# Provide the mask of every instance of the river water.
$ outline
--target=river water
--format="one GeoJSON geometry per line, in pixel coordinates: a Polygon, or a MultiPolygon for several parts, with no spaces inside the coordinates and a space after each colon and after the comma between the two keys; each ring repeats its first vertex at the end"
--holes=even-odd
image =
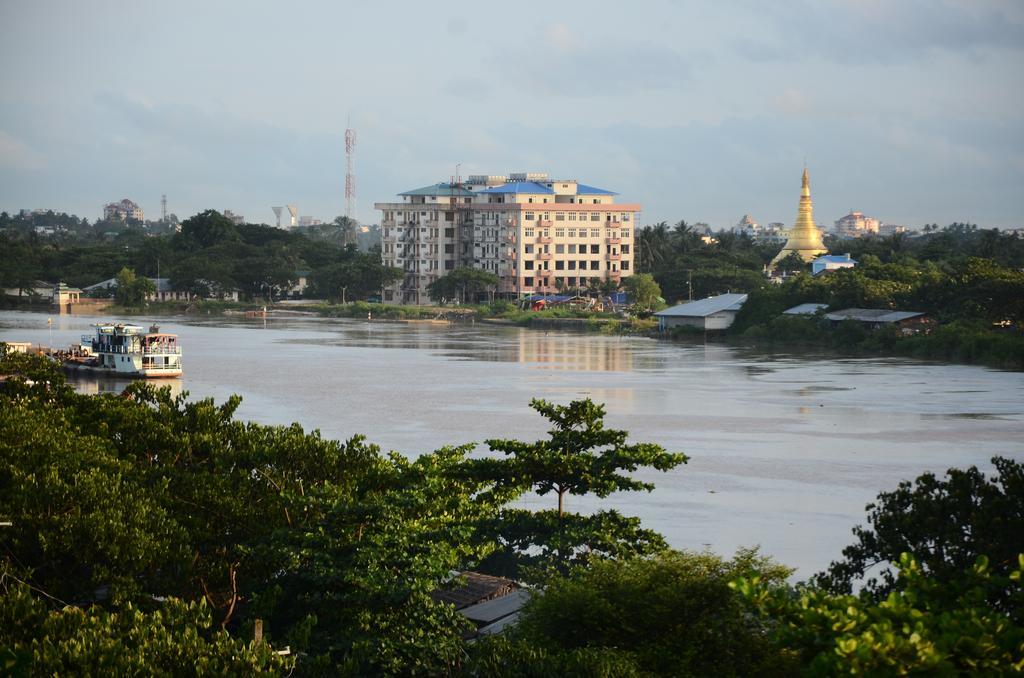
{"type": "MultiPolygon", "coordinates": [[[[481,324],[448,326],[314,318],[250,319],[160,317],[161,330],[180,334],[185,374],[173,387],[220,401],[237,392],[244,398],[238,417],[272,425],[296,422],[329,438],[344,439],[358,433],[385,449],[415,455],[444,446],[504,437],[532,440],[545,436],[544,421],[527,406],[534,396],[563,403],[586,396],[607,405],[607,425],[629,430],[633,441],[654,442],[691,456],[689,463],[667,473],[642,472],[637,475],[658,485],[654,492],[615,494],[605,500],[569,497],[568,508],[585,512],[603,506],[641,517],[645,526],[662,532],[674,547],[730,554],[738,547],[755,545],[806,577],[828,565],[852,539],[850,530],[865,519],[864,506],[879,493],[921,473],[974,464],[987,469],[994,454],[1024,459],[1024,374],[976,367],[891,359],[769,354],[719,345],[685,345],[648,339],[541,331],[481,324]]],[[[0,311],[0,339],[66,346],[107,318],[0,311]]],[[[77,382],[83,392],[119,391],[124,382],[88,380],[77,382]]],[[[523,501],[531,507],[554,506],[551,495],[523,501]]]]}

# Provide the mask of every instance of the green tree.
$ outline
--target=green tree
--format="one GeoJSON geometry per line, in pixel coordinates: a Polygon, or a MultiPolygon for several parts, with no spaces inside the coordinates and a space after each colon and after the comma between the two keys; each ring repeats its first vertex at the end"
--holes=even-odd
{"type": "Polygon", "coordinates": [[[565,675],[664,675],[669,676],[792,675],[797,666],[767,638],[770,624],[749,614],[748,605],[728,584],[740,577],[758,577],[760,581],[781,586],[791,571],[757,554],[756,550],[742,550],[730,561],[714,555],[668,551],[649,558],[601,561],[571,570],[567,576],[552,578],[522,610],[517,626],[504,635],[472,646],[469,668],[483,675],[505,676],[544,675],[559,667],[565,675]],[[601,665],[614,667],[610,673],[602,672],[601,665]]]}
{"type": "Polygon", "coordinates": [[[556,496],[559,515],[564,515],[564,498],[566,494],[581,495],[591,493],[603,498],[616,491],[654,490],[653,484],[637,480],[623,472],[633,472],[642,466],[668,471],[687,461],[686,454],[668,453],[659,445],[651,443],[627,443],[628,432],[604,427],[605,407],[588,399],[573,401],[567,405],[559,405],[535,398],[529,405],[550,422],[549,438],[531,443],[507,439],[492,439],[486,441],[491,450],[505,454],[509,459],[497,467],[500,475],[494,479],[497,486],[526,487],[543,496],[552,491],[556,496]]]}
{"type": "Polygon", "coordinates": [[[779,271],[792,272],[805,272],[809,271],[809,264],[804,260],[802,256],[795,252],[790,252],[776,264],[775,269],[779,271]]]}
{"type": "Polygon", "coordinates": [[[636,274],[626,278],[625,285],[633,302],[635,308],[647,311],[655,310],[660,302],[661,290],[651,274],[636,274]]]}
{"type": "Polygon", "coordinates": [[[181,223],[180,239],[190,247],[207,248],[221,243],[240,240],[238,229],[232,221],[216,210],[207,210],[187,219],[181,223]]]}
{"type": "Polygon", "coordinates": [[[565,571],[573,562],[581,562],[593,557],[621,557],[654,553],[667,547],[658,533],[641,528],[637,519],[624,517],[614,511],[604,511],[588,516],[565,512],[565,496],[591,494],[604,498],[615,491],[652,490],[654,485],[628,475],[642,466],[667,471],[687,461],[686,455],[666,452],[660,445],[648,443],[627,443],[627,431],[604,428],[604,407],[586,399],[562,406],[534,399],[530,406],[552,423],[548,438],[531,443],[514,440],[494,439],[486,441],[492,451],[502,452],[506,457],[474,460],[474,475],[490,484],[490,491],[484,495],[507,501],[530,489],[542,496],[552,493],[557,496],[557,510],[536,512],[505,508],[483,531],[499,542],[501,548],[489,557],[481,567],[497,573],[530,578],[541,578],[549,571],[565,571]]]}
{"type": "Polygon", "coordinates": [[[733,585],[759,611],[776,645],[783,651],[795,653],[805,676],[859,675],[1017,675],[1024,667],[1024,630],[1018,614],[1016,619],[986,602],[994,598],[1008,600],[1018,612],[1024,605],[1024,591],[1021,586],[1024,555],[1020,556],[1005,575],[994,574],[983,554],[959,576],[936,579],[928,576],[911,555],[905,553],[895,563],[899,571],[896,589],[880,602],[867,597],[832,593],[813,588],[794,589],[768,584],[755,577],[741,577],[733,585]]]}
{"type": "Polygon", "coordinates": [[[404,274],[400,268],[384,266],[378,255],[371,253],[364,253],[357,251],[355,245],[349,244],[342,253],[341,260],[318,269],[310,278],[313,293],[333,301],[340,300],[343,304],[349,299],[364,299],[371,295],[379,294],[382,288],[402,279],[404,274]]]}
{"type": "Polygon", "coordinates": [[[156,290],[155,284],[149,279],[145,277],[137,277],[134,271],[125,266],[115,277],[115,299],[118,304],[124,306],[138,306],[145,302],[148,295],[153,294],[156,290]]]}
{"type": "Polygon", "coordinates": [[[245,643],[220,630],[214,631],[211,611],[204,601],[188,603],[174,598],[165,600],[153,611],[148,612],[131,605],[114,612],[97,607],[83,608],[68,606],[53,611],[24,584],[16,583],[8,572],[0,576],[0,670],[9,675],[177,675],[186,667],[197,675],[277,675],[294,667],[294,659],[278,656],[268,644],[260,642],[245,643]]]}
{"type": "Polygon", "coordinates": [[[973,565],[978,556],[986,555],[995,573],[1006,575],[1016,564],[1024,528],[1024,464],[997,456],[991,460],[997,472],[991,479],[973,466],[965,470],[951,468],[943,479],[927,472],[912,482],[902,481],[896,490],[879,494],[877,500],[866,507],[868,527],[857,526],[853,531],[858,541],[843,549],[843,557],[814,579],[818,585],[838,593],[850,593],[859,583],[879,601],[895,589],[898,582],[891,568],[898,563],[902,553],[912,554],[924,574],[941,583],[952,581],[973,565]]]}
{"type": "Polygon", "coordinates": [[[427,290],[430,297],[435,300],[459,298],[463,303],[470,303],[478,301],[479,296],[496,288],[499,282],[499,277],[489,271],[468,267],[460,267],[444,275],[428,285],[427,290]]]}

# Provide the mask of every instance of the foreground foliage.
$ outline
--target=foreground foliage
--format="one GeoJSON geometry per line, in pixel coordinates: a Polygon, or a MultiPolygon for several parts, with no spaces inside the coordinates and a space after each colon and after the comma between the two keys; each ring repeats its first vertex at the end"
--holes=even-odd
{"type": "Polygon", "coordinates": [[[510,676],[573,675],[662,675],[685,676],[735,675],[789,675],[794,665],[786,652],[774,646],[767,638],[765,622],[749,614],[743,600],[729,585],[737,577],[760,577],[759,581],[781,584],[791,571],[747,549],[728,561],[711,554],[665,552],[653,557],[597,562],[572,570],[567,577],[551,580],[542,595],[536,596],[524,610],[517,628],[503,638],[491,639],[473,649],[471,665],[479,675],[510,676]]]}
{"type": "Polygon", "coordinates": [[[651,488],[631,475],[637,468],[674,469],[686,459],[604,427],[604,409],[588,400],[559,405],[536,400],[533,405],[552,425],[545,440],[490,440],[502,457],[470,456],[471,446],[448,447],[412,460],[379,449],[357,436],[342,444],[293,427],[260,426],[233,419],[239,401],[187,400],[139,383],[119,395],[81,396],[69,389],[51,364],[37,357],[12,354],[0,359],[0,374],[15,376],[0,386],[0,520],[13,523],[0,528],[0,666],[5,673],[147,675],[151,673],[341,675],[807,675],[920,673],[1008,673],[1024,669],[1019,555],[1024,486],[1020,463],[996,458],[997,477],[986,478],[976,470],[950,471],[944,481],[927,475],[879,497],[859,540],[819,582],[793,589],[783,583],[789,571],[748,550],[731,559],[668,551],[663,537],[618,512],[572,513],[563,503],[534,513],[512,504],[527,489],[563,497],[651,488]],[[467,645],[468,620],[432,595],[457,569],[507,573],[539,584],[518,628],[505,637],[467,645]],[[898,578],[870,568],[875,561],[900,569],[898,578]]]}
{"type": "MultiPolygon", "coordinates": [[[[944,479],[927,472],[912,482],[902,481],[895,491],[881,493],[876,501],[866,506],[868,527],[857,526],[853,531],[857,542],[843,549],[843,559],[832,563],[827,571],[816,577],[816,584],[837,593],[849,593],[858,586],[878,600],[883,599],[900,584],[892,568],[906,552],[916,558],[916,568],[939,583],[955,582],[982,554],[986,556],[991,570],[1004,576],[1017,566],[1017,555],[1024,550],[1024,465],[1008,458],[996,457],[991,460],[997,472],[990,478],[973,466],[967,469],[949,469],[944,479]]],[[[1017,609],[1017,621],[1024,621],[1022,611],[1017,609]]]]}
{"type": "Polygon", "coordinates": [[[1007,576],[993,573],[985,556],[979,556],[974,565],[958,577],[939,580],[927,576],[911,555],[905,553],[898,562],[899,580],[895,590],[879,603],[867,596],[839,595],[810,587],[795,591],[754,578],[740,578],[733,586],[757,608],[770,626],[775,643],[797,653],[805,675],[824,676],[843,674],[874,675],[922,674],[935,675],[1006,675],[1024,672],[1024,626],[988,603],[993,598],[1008,600],[1018,611],[1024,603],[1024,590],[1021,585],[1024,554],[1007,576]]]}

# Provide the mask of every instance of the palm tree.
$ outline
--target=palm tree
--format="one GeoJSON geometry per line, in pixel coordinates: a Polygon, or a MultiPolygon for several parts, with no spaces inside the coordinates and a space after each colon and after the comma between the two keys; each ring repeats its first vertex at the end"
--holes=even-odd
{"type": "Polygon", "coordinates": [[[639,272],[651,272],[660,264],[665,261],[670,250],[670,239],[667,222],[663,221],[655,225],[642,228],[637,235],[636,248],[637,266],[639,272]]]}

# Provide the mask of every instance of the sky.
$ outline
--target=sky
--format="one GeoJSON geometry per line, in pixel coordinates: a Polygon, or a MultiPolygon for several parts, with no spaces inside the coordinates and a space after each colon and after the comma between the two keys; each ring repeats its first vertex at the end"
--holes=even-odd
{"type": "Polygon", "coordinates": [[[129,197],[156,219],[165,193],[169,211],[183,218],[205,209],[232,210],[252,222],[274,223],[271,205],[297,204],[300,213],[328,221],[345,211],[345,128],[356,130],[357,218],[369,224],[379,220],[373,202],[394,201],[397,193],[463,175],[539,171],[619,192],[619,201],[642,204],[642,223],[685,220],[729,228],[748,213],[761,223],[795,220],[802,168],[809,167],[816,221],[828,225],[852,209],[900,225],[969,221],[983,227],[1024,227],[1024,3],[1014,0],[818,0],[691,2],[669,0],[451,3],[330,1],[263,2],[0,0],[0,210],[48,208],[96,220],[104,203],[129,197]]]}

